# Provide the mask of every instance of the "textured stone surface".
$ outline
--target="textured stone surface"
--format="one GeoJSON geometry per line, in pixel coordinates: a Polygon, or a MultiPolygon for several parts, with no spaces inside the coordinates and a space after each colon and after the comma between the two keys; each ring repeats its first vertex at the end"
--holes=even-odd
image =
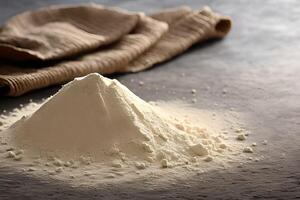
{"type": "MultiPolygon", "coordinates": [[[[225,40],[221,41],[211,42],[193,47],[191,50],[172,61],[158,66],[150,70],[136,74],[117,76],[119,80],[131,89],[138,95],[147,100],[155,100],[159,99],[168,100],[185,97],[187,101],[192,101],[191,89],[196,89],[198,102],[193,105],[200,108],[207,108],[213,110],[228,109],[232,108],[246,116],[249,128],[252,133],[249,141],[257,142],[260,147],[259,154],[265,155],[265,160],[251,163],[240,168],[232,168],[199,175],[191,178],[185,183],[175,182],[164,188],[158,188],[150,184],[152,180],[136,184],[130,183],[116,186],[104,185],[100,187],[85,188],[73,188],[60,182],[51,180],[45,181],[22,175],[0,166],[0,199],[143,199],[291,199],[300,198],[300,49],[300,14],[299,10],[300,2],[296,0],[266,1],[253,0],[229,1],[208,1],[191,0],[187,1],[171,0],[148,0],[140,1],[109,0],[97,2],[107,5],[113,5],[132,10],[138,10],[150,12],[164,8],[180,5],[185,3],[196,8],[206,4],[223,13],[232,16],[234,22],[233,30],[225,40]],[[263,140],[268,140],[268,145],[260,145],[263,140]],[[144,86],[139,86],[138,81],[144,81],[144,86]],[[135,83],[129,80],[135,78],[135,83]],[[282,153],[287,155],[282,159],[282,153]],[[184,72],[187,76],[180,76],[184,72]]],[[[21,11],[55,3],[68,3],[81,2],[78,0],[36,0],[0,2],[0,22],[21,11]]],[[[48,89],[36,92],[17,98],[8,98],[0,97],[0,111],[4,109],[9,110],[17,106],[21,103],[25,104],[31,98],[37,100],[54,93],[60,87],[53,87],[48,89]]]]}

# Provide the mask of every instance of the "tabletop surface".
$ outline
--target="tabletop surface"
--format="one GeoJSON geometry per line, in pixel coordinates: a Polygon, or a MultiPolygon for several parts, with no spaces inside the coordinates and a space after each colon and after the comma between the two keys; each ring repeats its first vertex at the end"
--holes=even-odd
{"type": "MultiPolygon", "coordinates": [[[[265,155],[265,159],[259,162],[252,162],[240,168],[231,168],[206,174],[201,177],[191,177],[187,183],[174,183],[167,187],[154,189],[149,192],[146,185],[143,189],[135,189],[134,184],[110,186],[95,188],[73,188],[56,181],[43,182],[35,178],[22,175],[0,166],[0,199],[131,199],[200,199],[204,198],[215,199],[293,199],[300,198],[300,48],[300,1],[294,0],[265,1],[255,0],[250,1],[246,0],[211,1],[207,0],[99,0],[94,2],[123,8],[134,11],[143,11],[150,13],[160,9],[173,7],[185,4],[195,9],[208,5],[217,11],[232,17],[233,21],[233,28],[228,37],[221,41],[208,42],[196,45],[187,52],[169,62],[161,64],[149,70],[134,74],[118,75],[117,78],[139,96],[146,100],[167,100],[182,99],[191,100],[189,91],[193,88],[197,90],[198,101],[195,107],[219,111],[232,109],[245,115],[251,132],[250,142],[268,140],[269,144],[259,150],[259,154],[265,155]],[[141,87],[130,79],[145,81],[145,85],[141,87]],[[226,88],[226,95],[222,92],[226,88]],[[182,72],[187,75],[182,77],[182,72]]],[[[79,3],[84,1],[76,0],[11,0],[9,1],[0,1],[0,24],[19,12],[48,5],[67,3],[79,3]]],[[[61,86],[56,86],[30,93],[17,98],[0,97],[0,113],[3,109],[10,110],[29,101],[29,99],[39,100],[55,93],[61,86]]]]}

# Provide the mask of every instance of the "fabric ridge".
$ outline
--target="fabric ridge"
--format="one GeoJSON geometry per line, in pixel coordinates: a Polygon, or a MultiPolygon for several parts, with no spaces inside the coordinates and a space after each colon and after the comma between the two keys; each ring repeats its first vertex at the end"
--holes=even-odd
{"type": "Polygon", "coordinates": [[[95,4],[85,4],[87,5],[59,6],[52,6],[22,13],[9,19],[0,29],[0,57],[3,61],[0,65],[0,95],[13,96],[19,96],[30,91],[53,85],[62,84],[72,80],[76,77],[95,72],[103,75],[124,72],[137,72],[151,67],[158,63],[164,62],[182,53],[195,44],[213,38],[223,38],[230,30],[232,21],[229,17],[213,12],[210,8],[206,7],[199,11],[195,11],[186,6],[160,11],[148,16],[144,14],[130,12],[115,8],[110,8],[95,4]]]}

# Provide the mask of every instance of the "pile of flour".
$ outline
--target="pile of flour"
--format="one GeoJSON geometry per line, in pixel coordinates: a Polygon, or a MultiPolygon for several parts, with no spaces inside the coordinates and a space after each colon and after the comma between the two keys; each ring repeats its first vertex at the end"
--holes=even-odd
{"type": "MultiPolygon", "coordinates": [[[[48,99],[33,113],[21,119],[4,131],[6,142],[17,150],[21,150],[24,155],[36,156],[42,159],[57,158],[62,161],[73,160],[71,161],[81,160],[91,163],[112,163],[116,167],[121,167],[125,165],[132,165],[139,169],[146,168],[151,165],[165,168],[197,161],[211,161],[215,155],[224,153],[228,148],[223,139],[201,126],[201,121],[195,123],[182,116],[173,114],[165,109],[154,104],[148,103],[138,97],[116,80],[112,80],[97,74],[91,74],[85,77],[78,78],[67,84],[56,94],[48,99]]],[[[12,157],[17,152],[11,151],[12,157]]]]}

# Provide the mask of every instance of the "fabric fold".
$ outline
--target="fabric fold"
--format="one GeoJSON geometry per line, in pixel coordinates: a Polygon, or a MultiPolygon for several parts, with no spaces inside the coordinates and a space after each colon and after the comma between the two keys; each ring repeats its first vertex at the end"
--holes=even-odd
{"type": "Polygon", "coordinates": [[[135,72],[143,70],[165,61],[185,51],[194,44],[212,38],[222,38],[228,33],[231,27],[231,18],[217,14],[207,7],[199,11],[194,11],[188,7],[182,7],[161,11],[148,16],[140,13],[132,13],[117,9],[108,8],[94,4],[74,6],[54,6],[24,13],[16,16],[9,20],[0,30],[0,57],[5,59],[5,63],[0,64],[0,95],[17,96],[33,90],[67,82],[79,76],[83,76],[96,71],[102,75],[123,72],[135,72]]]}
{"type": "Polygon", "coordinates": [[[65,58],[86,52],[114,42],[118,40],[124,35],[129,33],[135,26],[139,19],[138,14],[129,13],[125,11],[106,8],[100,5],[92,4],[91,5],[71,6],[53,6],[32,12],[26,12],[16,16],[11,19],[4,25],[0,34],[0,57],[5,58],[19,60],[49,60],[65,58]]]}
{"type": "Polygon", "coordinates": [[[229,31],[231,27],[231,21],[229,18],[213,13],[211,9],[207,7],[200,11],[192,11],[185,8],[179,9],[177,13],[180,17],[173,15],[178,10],[171,10],[161,14],[154,15],[157,20],[163,21],[169,24],[169,29],[167,33],[151,48],[145,52],[139,57],[129,64],[126,68],[122,69],[124,73],[125,72],[136,72],[147,69],[155,64],[163,62],[168,60],[181,53],[185,51],[189,48],[194,44],[208,39],[215,38],[221,38],[225,36],[229,31]]]}

